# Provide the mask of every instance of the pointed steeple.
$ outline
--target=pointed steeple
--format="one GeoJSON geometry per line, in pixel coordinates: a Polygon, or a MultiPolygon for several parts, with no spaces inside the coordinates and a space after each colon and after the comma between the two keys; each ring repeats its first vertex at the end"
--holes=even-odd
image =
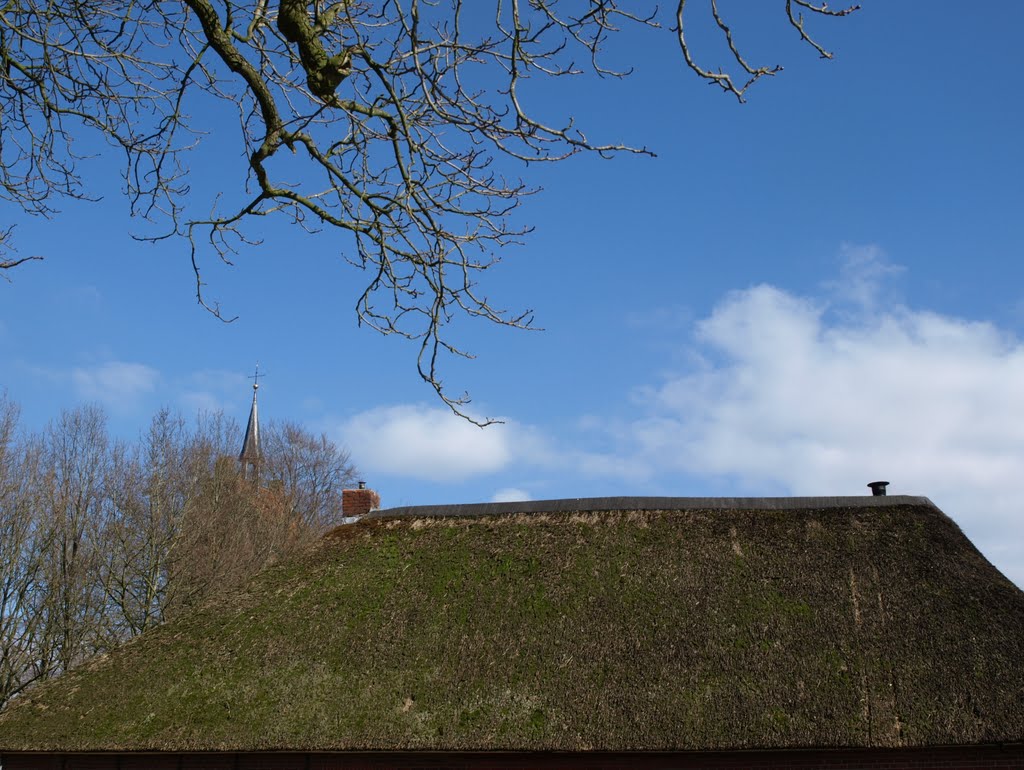
{"type": "Polygon", "coordinates": [[[246,477],[251,477],[254,481],[258,478],[261,455],[259,436],[258,411],[257,397],[259,372],[257,362],[255,374],[250,378],[254,379],[252,404],[239,457],[242,475],[246,477]]]}

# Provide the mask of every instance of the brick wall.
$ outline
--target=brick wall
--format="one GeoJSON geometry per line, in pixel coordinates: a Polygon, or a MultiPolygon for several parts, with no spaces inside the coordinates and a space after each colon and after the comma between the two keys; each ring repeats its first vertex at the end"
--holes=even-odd
{"type": "Polygon", "coordinates": [[[1024,746],[939,749],[685,753],[622,754],[618,753],[475,753],[453,754],[438,753],[316,754],[280,753],[163,754],[0,754],[0,769],[5,770],[471,770],[554,770],[561,767],[570,770],[628,770],[635,768],[699,770],[987,770],[994,768],[1024,770],[1024,746]]]}

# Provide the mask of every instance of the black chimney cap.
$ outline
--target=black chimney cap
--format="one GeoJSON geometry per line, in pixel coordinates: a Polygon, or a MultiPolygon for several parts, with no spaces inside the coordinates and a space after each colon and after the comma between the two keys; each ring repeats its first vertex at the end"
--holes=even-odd
{"type": "Polygon", "coordinates": [[[358,484],[358,489],[363,490],[361,489],[366,489],[366,482],[364,481],[359,481],[358,484]]]}
{"type": "Polygon", "coordinates": [[[867,484],[867,486],[871,488],[873,496],[886,496],[887,493],[886,488],[890,482],[886,481],[874,481],[867,484]]]}

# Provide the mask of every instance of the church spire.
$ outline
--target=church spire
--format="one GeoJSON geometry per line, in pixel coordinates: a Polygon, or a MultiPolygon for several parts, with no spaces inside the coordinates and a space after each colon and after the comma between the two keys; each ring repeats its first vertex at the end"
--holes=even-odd
{"type": "Polygon", "coordinates": [[[260,375],[258,371],[258,362],[254,374],[249,378],[254,379],[252,404],[239,458],[242,475],[246,477],[250,477],[254,480],[258,479],[261,454],[259,432],[257,398],[258,386],[258,378],[266,375],[260,375]]]}

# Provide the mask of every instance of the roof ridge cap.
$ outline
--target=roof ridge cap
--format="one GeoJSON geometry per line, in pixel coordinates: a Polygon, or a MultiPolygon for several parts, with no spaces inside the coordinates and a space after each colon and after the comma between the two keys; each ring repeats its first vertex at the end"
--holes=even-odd
{"type": "Polygon", "coordinates": [[[637,511],[672,510],[783,510],[876,507],[888,507],[900,505],[926,506],[939,510],[933,502],[925,496],[897,495],[879,496],[862,495],[856,496],[758,497],[672,497],[638,496],[574,498],[512,502],[409,506],[381,509],[364,518],[408,518],[489,516],[530,513],[637,511]]]}

